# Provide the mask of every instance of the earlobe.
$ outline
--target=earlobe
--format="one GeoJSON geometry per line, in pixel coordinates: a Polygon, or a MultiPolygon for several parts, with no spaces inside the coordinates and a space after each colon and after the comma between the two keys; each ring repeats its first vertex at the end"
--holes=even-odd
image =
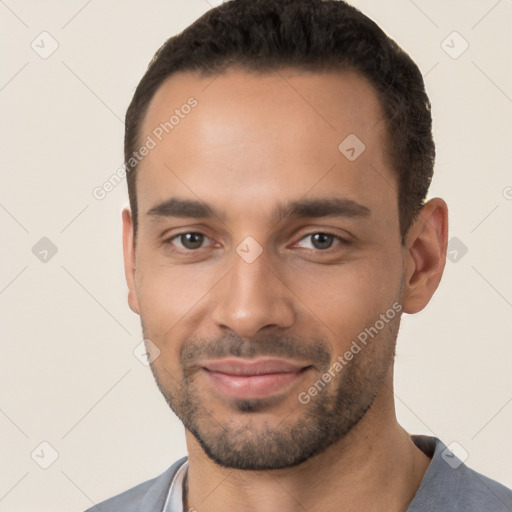
{"type": "Polygon", "coordinates": [[[446,203],[441,198],[434,198],[425,204],[416,220],[411,227],[406,237],[405,272],[405,277],[403,297],[403,311],[407,313],[415,313],[421,311],[429,302],[439,284],[445,267],[448,233],[448,209],[446,203]]]}
{"type": "Polygon", "coordinates": [[[131,213],[129,208],[125,208],[122,213],[123,231],[123,246],[124,264],[125,276],[128,287],[128,302],[130,309],[139,315],[139,306],[137,292],[135,284],[136,260],[134,240],[134,232],[131,213]]]}

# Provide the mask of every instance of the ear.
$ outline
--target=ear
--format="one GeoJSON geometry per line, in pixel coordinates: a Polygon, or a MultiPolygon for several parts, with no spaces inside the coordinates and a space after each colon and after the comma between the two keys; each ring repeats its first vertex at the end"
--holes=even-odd
{"type": "Polygon", "coordinates": [[[135,283],[136,261],[134,241],[134,232],[130,208],[125,208],[122,213],[123,231],[123,244],[124,264],[125,276],[128,287],[128,302],[130,309],[139,315],[139,306],[137,293],[135,283]]]}
{"type": "Polygon", "coordinates": [[[434,198],[426,203],[422,209],[417,219],[410,228],[406,236],[405,273],[405,279],[403,295],[403,312],[408,313],[416,313],[422,310],[429,302],[439,284],[445,267],[448,235],[448,209],[446,203],[441,198],[434,198]]]}

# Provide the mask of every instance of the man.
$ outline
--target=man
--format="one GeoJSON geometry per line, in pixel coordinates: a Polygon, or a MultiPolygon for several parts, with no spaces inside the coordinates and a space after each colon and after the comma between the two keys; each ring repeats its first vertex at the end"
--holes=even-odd
{"type": "Polygon", "coordinates": [[[369,19],[342,1],[311,0],[234,0],[210,11],[160,49],[137,88],[126,118],[125,156],[131,209],[123,212],[125,268],[131,309],[140,315],[151,368],[163,396],[185,426],[188,456],[172,465],[164,474],[94,507],[90,511],[362,511],[512,511],[512,492],[459,462],[439,439],[408,434],[396,421],[393,396],[393,361],[401,314],[421,311],[435,292],[444,270],[447,241],[447,206],[441,198],[425,201],[433,170],[435,152],[431,132],[430,106],[419,70],[412,60],[369,19]]]}

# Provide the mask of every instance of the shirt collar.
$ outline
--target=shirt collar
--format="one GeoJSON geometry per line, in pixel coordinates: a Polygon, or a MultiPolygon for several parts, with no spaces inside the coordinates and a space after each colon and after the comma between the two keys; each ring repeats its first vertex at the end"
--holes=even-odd
{"type": "Polygon", "coordinates": [[[184,505],[183,501],[187,482],[188,466],[188,460],[185,460],[183,464],[177,470],[170,485],[166,500],[162,509],[162,512],[184,512],[184,505]]]}

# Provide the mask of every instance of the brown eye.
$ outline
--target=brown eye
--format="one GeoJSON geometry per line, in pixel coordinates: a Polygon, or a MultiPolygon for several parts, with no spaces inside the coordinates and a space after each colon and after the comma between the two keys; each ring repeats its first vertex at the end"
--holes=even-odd
{"type": "Polygon", "coordinates": [[[317,249],[327,249],[331,247],[333,243],[334,239],[333,235],[331,235],[324,233],[317,233],[311,236],[312,245],[317,249]]]}
{"type": "Polygon", "coordinates": [[[173,240],[175,244],[177,240],[179,245],[186,249],[192,250],[201,248],[204,242],[205,238],[204,234],[198,233],[184,233],[176,236],[173,240]]]}
{"type": "Polygon", "coordinates": [[[339,237],[334,235],[322,232],[318,232],[305,236],[298,244],[300,248],[310,249],[325,250],[330,248],[339,237]]]}

